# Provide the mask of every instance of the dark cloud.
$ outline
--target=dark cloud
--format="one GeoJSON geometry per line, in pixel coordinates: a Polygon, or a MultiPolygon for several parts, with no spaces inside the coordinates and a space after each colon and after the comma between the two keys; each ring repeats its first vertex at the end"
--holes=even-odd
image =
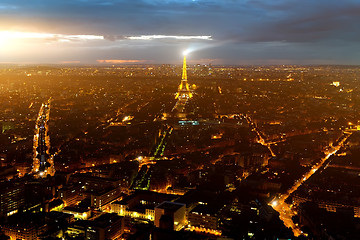
{"type": "Polygon", "coordinates": [[[173,0],[151,0],[106,1],[94,0],[32,1],[18,0],[13,1],[5,0],[2,6],[12,6],[12,11],[6,11],[0,7],[7,17],[1,17],[9,26],[14,19],[14,24],[19,25],[17,19],[21,19],[24,24],[34,22],[48,21],[49,24],[62,31],[91,31],[104,35],[162,34],[167,35],[192,35],[196,34],[217,36],[220,40],[233,39],[251,41],[313,41],[328,37],[337,31],[343,31],[345,27],[350,30],[356,30],[355,23],[360,20],[360,3],[354,1],[310,0],[301,1],[295,0],[254,0],[248,1],[212,0],[183,0],[179,1],[173,0]]]}
{"type": "Polygon", "coordinates": [[[105,35],[103,36],[105,40],[113,41],[120,40],[124,40],[128,37],[121,35],[105,35]]]}
{"type": "MultiPolygon", "coordinates": [[[[117,47],[122,43],[129,47],[130,45],[139,48],[139,44],[126,42],[127,36],[152,34],[173,35],[211,35],[216,43],[211,47],[201,48],[213,54],[219,54],[230,61],[242,60],[246,55],[249,60],[252,52],[258,58],[273,59],[279,55],[274,52],[280,49],[276,46],[280,45],[288,51],[288,56],[284,51],[282,59],[320,59],[326,53],[325,49],[339,49],[324,59],[333,58],[343,62],[347,55],[351,61],[360,60],[360,56],[348,49],[351,45],[354,49],[359,49],[360,30],[357,25],[360,20],[360,2],[356,0],[344,0],[340,1],[330,0],[197,0],[61,0],[57,1],[33,0],[3,0],[0,4],[0,28],[41,30],[62,34],[94,34],[103,36],[110,44],[108,48],[117,47]],[[255,49],[262,49],[262,52],[255,51],[255,49]],[[295,58],[294,53],[299,55],[295,58]]],[[[146,55],[146,51],[151,52],[152,47],[161,48],[165,51],[171,51],[171,48],[191,45],[191,41],[186,44],[167,39],[162,41],[163,47],[153,42],[145,43],[139,52],[146,55]]],[[[99,52],[94,49],[91,53],[95,56],[99,52]]],[[[203,56],[207,58],[214,58],[214,56],[203,56]]],[[[135,48],[128,48],[135,52],[135,48]]]]}

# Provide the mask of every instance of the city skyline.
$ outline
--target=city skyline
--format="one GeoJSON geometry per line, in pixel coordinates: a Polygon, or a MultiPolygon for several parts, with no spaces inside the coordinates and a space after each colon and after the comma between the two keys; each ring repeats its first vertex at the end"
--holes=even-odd
{"type": "Polygon", "coordinates": [[[360,61],[358,38],[360,34],[356,24],[359,20],[360,3],[351,0],[339,2],[333,1],[239,1],[196,0],[182,1],[175,0],[163,1],[140,0],[136,1],[102,1],[92,0],[60,1],[46,2],[41,0],[34,2],[4,0],[0,5],[1,20],[0,27],[0,63],[31,64],[125,64],[146,64],[179,63],[182,50],[191,49],[189,63],[201,63],[245,65],[297,64],[301,65],[322,64],[350,64],[357,65],[360,61]]]}
{"type": "Polygon", "coordinates": [[[141,239],[199,239],[216,239],[220,236],[229,239],[319,239],[326,238],[360,239],[358,228],[360,221],[359,187],[360,165],[360,112],[358,78],[360,66],[217,66],[199,64],[188,67],[184,56],[183,67],[167,64],[160,65],[94,66],[7,66],[0,69],[1,128],[0,145],[0,237],[4,239],[79,239],[102,240],[133,239],[141,234],[141,239]]]}

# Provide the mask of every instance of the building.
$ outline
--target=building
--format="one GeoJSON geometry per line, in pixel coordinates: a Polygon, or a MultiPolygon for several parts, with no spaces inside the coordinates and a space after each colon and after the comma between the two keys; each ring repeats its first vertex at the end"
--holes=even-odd
{"type": "Polygon", "coordinates": [[[4,225],[3,228],[5,235],[9,236],[11,240],[19,239],[28,240],[36,240],[38,239],[38,235],[43,234],[46,230],[46,225],[25,225],[27,226],[19,225],[4,225]]]}
{"type": "Polygon", "coordinates": [[[88,240],[108,240],[119,239],[122,234],[123,234],[124,230],[124,218],[114,213],[106,213],[101,215],[97,218],[91,221],[85,220],[78,221],[73,224],[68,228],[67,233],[70,237],[80,237],[85,238],[88,240]]]}
{"type": "Polygon", "coordinates": [[[189,225],[193,227],[197,227],[207,229],[212,229],[214,230],[218,228],[217,225],[217,221],[218,217],[214,214],[210,214],[209,211],[208,207],[204,205],[199,205],[193,209],[188,215],[188,219],[189,225]]]}
{"type": "Polygon", "coordinates": [[[61,211],[64,213],[73,214],[75,219],[80,219],[84,220],[88,219],[91,215],[91,210],[89,209],[82,208],[75,206],[67,206],[61,211]]]}
{"type": "Polygon", "coordinates": [[[7,166],[1,167],[0,165],[0,180],[9,180],[17,176],[18,174],[17,169],[13,166],[7,166]]]}
{"type": "Polygon", "coordinates": [[[165,201],[156,207],[155,208],[155,215],[154,222],[156,227],[166,228],[170,228],[166,226],[171,226],[173,230],[178,230],[182,229],[185,225],[186,217],[186,205],[182,203],[172,202],[165,201]]]}
{"type": "Polygon", "coordinates": [[[39,235],[44,233],[49,229],[43,217],[39,214],[23,214],[21,215],[12,216],[2,227],[3,232],[13,240],[17,239],[30,240],[37,240],[39,235]]]}
{"type": "Polygon", "coordinates": [[[25,206],[25,188],[24,184],[4,182],[0,184],[0,216],[9,216],[17,212],[21,208],[25,206]]]}
{"type": "Polygon", "coordinates": [[[115,188],[94,193],[91,194],[91,207],[96,208],[94,209],[99,209],[103,210],[110,206],[109,204],[114,201],[118,198],[120,197],[121,192],[119,187],[117,187],[115,188]]]}
{"type": "Polygon", "coordinates": [[[96,191],[100,191],[104,189],[114,188],[119,187],[121,187],[121,180],[117,179],[98,177],[90,175],[92,174],[85,173],[87,174],[75,174],[71,176],[70,181],[74,183],[82,185],[85,191],[93,190],[96,191]]]}
{"type": "Polygon", "coordinates": [[[229,205],[230,198],[225,198],[214,192],[197,190],[193,190],[180,197],[177,201],[185,204],[187,213],[187,224],[190,228],[191,231],[200,232],[209,234],[214,235],[221,235],[221,232],[218,227],[218,220],[220,217],[220,213],[224,206],[229,205]]]}
{"type": "Polygon", "coordinates": [[[75,205],[86,197],[83,192],[82,189],[82,185],[77,184],[73,184],[71,185],[65,186],[60,189],[59,192],[59,196],[61,200],[63,200],[65,206],[70,206],[75,205]]]}
{"type": "Polygon", "coordinates": [[[120,201],[116,201],[111,204],[111,212],[117,213],[117,214],[135,219],[142,219],[147,220],[154,221],[155,215],[155,207],[161,203],[165,201],[170,201],[176,198],[176,195],[160,193],[149,191],[144,191],[138,190],[133,194],[125,198],[120,201]]]}
{"type": "Polygon", "coordinates": [[[123,234],[124,230],[124,218],[115,214],[106,213],[97,218],[93,221],[91,221],[87,229],[86,234],[86,238],[90,240],[110,240],[117,239],[123,234]]]}

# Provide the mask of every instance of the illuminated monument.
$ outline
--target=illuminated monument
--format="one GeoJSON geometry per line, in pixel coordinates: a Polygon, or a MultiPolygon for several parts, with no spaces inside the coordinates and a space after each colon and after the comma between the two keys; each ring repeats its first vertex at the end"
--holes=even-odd
{"type": "Polygon", "coordinates": [[[179,86],[178,91],[175,97],[175,99],[182,100],[187,100],[192,97],[192,94],[190,90],[189,85],[187,81],[187,75],[186,56],[184,53],[183,67],[182,74],[182,78],[181,83],[179,86]]]}
{"type": "Polygon", "coordinates": [[[182,73],[182,79],[180,84],[178,88],[178,92],[176,94],[175,99],[177,99],[177,101],[175,105],[171,111],[177,113],[178,117],[186,117],[185,110],[185,106],[187,102],[193,95],[190,89],[188,82],[187,83],[186,55],[184,54],[183,66],[182,73]]]}
{"type": "Polygon", "coordinates": [[[48,175],[54,176],[55,172],[53,157],[50,153],[50,139],[48,131],[48,123],[50,111],[50,103],[51,99],[49,99],[47,103],[43,103],[41,107],[36,121],[35,130],[33,149],[33,163],[32,170],[34,174],[38,177],[45,177],[48,175]]]}

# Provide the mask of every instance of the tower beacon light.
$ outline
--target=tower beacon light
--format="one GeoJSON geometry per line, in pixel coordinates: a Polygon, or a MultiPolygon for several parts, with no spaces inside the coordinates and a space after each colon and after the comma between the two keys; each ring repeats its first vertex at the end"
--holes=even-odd
{"type": "Polygon", "coordinates": [[[188,49],[186,50],[184,50],[183,53],[184,56],[188,55],[190,52],[190,50],[188,49]]]}

